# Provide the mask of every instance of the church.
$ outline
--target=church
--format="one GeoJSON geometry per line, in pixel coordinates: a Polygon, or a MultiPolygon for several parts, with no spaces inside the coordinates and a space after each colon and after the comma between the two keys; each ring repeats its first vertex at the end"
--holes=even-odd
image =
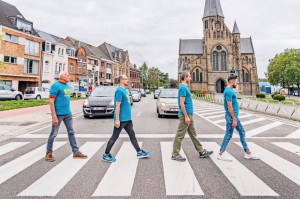
{"type": "Polygon", "coordinates": [[[180,81],[180,75],[183,70],[187,70],[191,72],[192,79],[190,87],[192,91],[199,91],[206,90],[210,93],[223,93],[224,90],[227,84],[227,78],[232,70],[233,68],[238,75],[239,84],[236,90],[237,93],[248,95],[255,95],[258,91],[258,79],[256,61],[252,38],[242,38],[236,21],[231,32],[224,20],[224,16],[221,5],[220,0],[206,0],[203,18],[203,39],[180,39],[179,44],[178,73],[180,81]]]}

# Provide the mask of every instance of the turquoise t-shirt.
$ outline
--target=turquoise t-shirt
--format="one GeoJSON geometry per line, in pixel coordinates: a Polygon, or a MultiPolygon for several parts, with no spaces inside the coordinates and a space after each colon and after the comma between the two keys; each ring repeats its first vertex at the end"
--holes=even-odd
{"type": "MultiPolygon", "coordinates": [[[[133,120],[132,119],[131,114],[131,105],[130,101],[129,94],[126,89],[125,89],[122,87],[118,87],[116,91],[115,90],[114,105],[115,110],[116,108],[116,101],[121,102],[120,107],[120,112],[119,116],[120,118],[120,122],[124,122],[133,120]]],[[[114,112],[114,121],[116,121],[116,115],[114,112]]]]}
{"type": "Polygon", "coordinates": [[[51,87],[50,92],[50,98],[55,98],[55,100],[54,102],[56,114],[57,116],[73,114],[71,113],[70,104],[70,88],[68,84],[64,84],[59,82],[55,82],[51,87]]]}
{"type": "Polygon", "coordinates": [[[178,101],[179,109],[180,109],[178,114],[180,115],[184,115],[183,114],[180,104],[180,97],[185,97],[185,101],[184,102],[187,113],[187,114],[192,115],[193,115],[193,103],[191,93],[189,89],[185,84],[181,84],[178,91],[178,101]]]}
{"type": "Polygon", "coordinates": [[[226,89],[225,87],[224,94],[224,106],[226,113],[226,114],[230,115],[228,108],[227,101],[231,101],[232,102],[233,110],[236,118],[237,116],[238,118],[239,112],[239,105],[237,100],[237,96],[233,89],[227,87],[226,89]]]}

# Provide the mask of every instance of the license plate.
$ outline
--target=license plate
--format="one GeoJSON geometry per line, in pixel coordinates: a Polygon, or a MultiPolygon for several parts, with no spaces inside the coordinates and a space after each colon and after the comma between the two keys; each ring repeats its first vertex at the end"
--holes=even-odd
{"type": "Polygon", "coordinates": [[[97,107],[93,108],[93,110],[105,110],[105,108],[103,107],[97,107]]]}
{"type": "Polygon", "coordinates": [[[172,111],[179,111],[179,109],[175,108],[171,109],[173,108],[169,109],[172,111]]]}

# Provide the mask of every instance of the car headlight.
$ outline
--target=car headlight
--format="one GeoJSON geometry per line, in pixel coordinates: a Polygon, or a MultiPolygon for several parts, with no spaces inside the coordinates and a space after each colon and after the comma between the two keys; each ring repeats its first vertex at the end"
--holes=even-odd
{"type": "Polygon", "coordinates": [[[87,98],[84,102],[83,106],[88,107],[90,106],[88,101],[87,98]]]}
{"type": "Polygon", "coordinates": [[[114,106],[114,100],[112,100],[109,104],[109,106],[114,106]]]}
{"type": "Polygon", "coordinates": [[[162,107],[163,106],[167,105],[165,103],[161,103],[162,107]]]}

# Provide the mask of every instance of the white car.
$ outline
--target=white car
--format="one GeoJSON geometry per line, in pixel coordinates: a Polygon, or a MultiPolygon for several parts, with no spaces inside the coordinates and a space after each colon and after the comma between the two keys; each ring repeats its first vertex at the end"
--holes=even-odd
{"type": "Polygon", "coordinates": [[[17,90],[13,89],[6,85],[2,85],[1,83],[0,88],[0,100],[14,100],[12,99],[18,100],[22,100],[23,98],[23,94],[19,91],[15,91],[17,90]]]}
{"type": "Polygon", "coordinates": [[[24,99],[35,99],[39,100],[43,98],[49,98],[50,92],[50,90],[46,88],[40,87],[27,87],[24,93],[24,99]]]}
{"type": "Polygon", "coordinates": [[[133,102],[139,102],[141,100],[141,96],[139,92],[136,90],[130,90],[133,100],[133,102]]]}

